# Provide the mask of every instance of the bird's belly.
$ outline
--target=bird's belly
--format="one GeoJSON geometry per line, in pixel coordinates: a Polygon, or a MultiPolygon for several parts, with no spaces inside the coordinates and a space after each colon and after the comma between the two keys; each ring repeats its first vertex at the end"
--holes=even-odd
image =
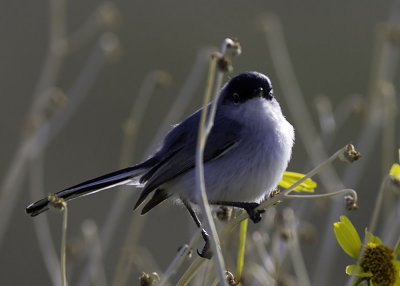
{"type": "MultiPolygon", "coordinates": [[[[275,188],[283,173],[286,168],[288,158],[282,158],[282,151],[279,144],[273,143],[269,137],[269,141],[263,142],[258,142],[257,146],[243,144],[234,149],[230,153],[205,163],[204,168],[205,183],[207,195],[209,201],[250,202],[259,202],[275,188]]],[[[195,203],[199,202],[201,196],[196,187],[195,170],[193,169],[165,184],[165,187],[174,193],[195,203]]]]}

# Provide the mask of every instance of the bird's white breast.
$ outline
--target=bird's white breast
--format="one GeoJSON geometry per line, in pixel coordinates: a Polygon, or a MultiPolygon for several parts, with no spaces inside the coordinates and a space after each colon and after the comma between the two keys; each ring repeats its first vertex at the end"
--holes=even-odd
{"type": "MultiPolygon", "coordinates": [[[[271,102],[261,98],[254,98],[236,108],[230,115],[238,118],[243,125],[241,139],[232,149],[222,156],[207,162],[204,166],[204,170],[207,194],[210,201],[251,202],[259,202],[275,188],[287,166],[291,156],[291,152],[294,140],[294,131],[292,126],[284,117],[278,104],[275,100],[271,102]]],[[[166,187],[181,196],[189,199],[195,203],[199,201],[200,196],[196,191],[194,173],[194,169],[166,183],[166,187]]]]}

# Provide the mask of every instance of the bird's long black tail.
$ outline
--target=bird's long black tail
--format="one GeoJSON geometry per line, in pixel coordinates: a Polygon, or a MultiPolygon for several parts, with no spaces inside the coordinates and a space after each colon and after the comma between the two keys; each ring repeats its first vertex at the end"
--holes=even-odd
{"type": "MultiPolygon", "coordinates": [[[[80,197],[92,194],[118,185],[127,184],[137,177],[145,172],[146,170],[143,165],[135,165],[137,166],[130,167],[117,171],[107,174],[79,184],[55,193],[55,196],[63,199],[67,201],[80,197]]],[[[26,213],[33,217],[49,209],[49,201],[47,197],[38,201],[27,206],[26,213]]]]}

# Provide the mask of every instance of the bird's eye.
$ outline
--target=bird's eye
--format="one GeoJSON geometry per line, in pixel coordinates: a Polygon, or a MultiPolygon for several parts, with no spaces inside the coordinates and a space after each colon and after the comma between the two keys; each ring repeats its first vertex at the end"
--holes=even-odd
{"type": "Polygon", "coordinates": [[[240,97],[238,93],[233,93],[233,96],[232,94],[234,104],[239,104],[240,100],[240,97]]]}

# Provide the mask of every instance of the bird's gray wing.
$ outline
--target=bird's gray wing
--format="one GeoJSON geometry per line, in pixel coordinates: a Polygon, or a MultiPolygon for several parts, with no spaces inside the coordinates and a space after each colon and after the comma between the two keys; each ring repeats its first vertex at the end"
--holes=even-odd
{"type": "MultiPolygon", "coordinates": [[[[197,135],[199,122],[201,114],[201,109],[172,130],[167,136],[161,149],[156,153],[168,153],[170,156],[164,156],[164,160],[159,160],[159,163],[142,176],[141,181],[146,183],[136,204],[135,209],[142,203],[151,192],[155,190],[164,183],[194,168],[195,164],[195,155],[197,143],[197,135]],[[169,150],[175,151],[163,152],[164,149],[169,150]]],[[[240,139],[240,135],[241,129],[240,125],[237,121],[227,118],[221,113],[217,112],[213,127],[207,141],[204,153],[204,162],[211,160],[224,155],[232,149],[240,139]]]]}

